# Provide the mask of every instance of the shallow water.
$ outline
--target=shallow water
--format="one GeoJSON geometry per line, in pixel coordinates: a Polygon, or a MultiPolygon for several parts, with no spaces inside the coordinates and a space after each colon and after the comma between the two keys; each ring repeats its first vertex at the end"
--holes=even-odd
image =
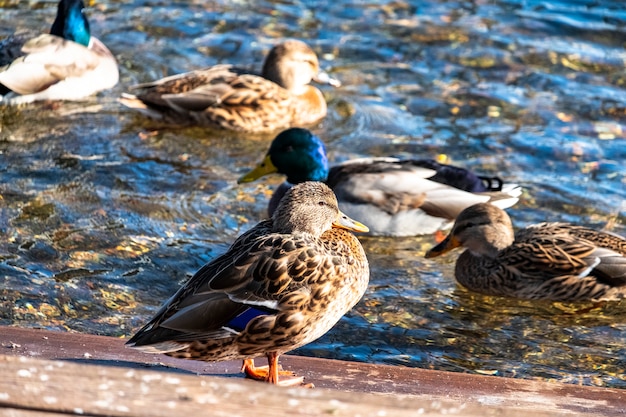
{"type": "MultiPolygon", "coordinates": [[[[250,136],[202,129],[164,129],[120,107],[115,100],[127,85],[222,62],[259,66],[268,48],[282,37],[300,37],[315,47],[326,69],[343,82],[341,89],[324,88],[331,114],[313,130],[328,143],[333,161],[368,155],[447,155],[453,162],[524,185],[523,200],[510,211],[517,227],[543,220],[576,222],[626,235],[626,50],[626,8],[621,1],[430,1],[424,2],[339,0],[323,6],[313,1],[219,2],[100,1],[88,11],[93,33],[107,44],[121,63],[121,83],[114,89],[80,103],[45,104],[16,109],[0,109],[0,241],[0,324],[57,329],[120,336],[135,331],[182,282],[264,215],[266,200],[279,178],[237,187],[235,179],[262,158],[273,135],[250,136]]],[[[299,350],[299,354],[428,368],[626,388],[626,302],[584,305],[525,302],[473,294],[456,285],[453,276],[454,255],[429,261],[422,257],[434,240],[428,237],[400,239],[362,238],[372,264],[371,285],[363,301],[326,336],[299,350]]],[[[0,1],[0,38],[20,27],[47,30],[55,15],[56,1],[0,1]]]]}

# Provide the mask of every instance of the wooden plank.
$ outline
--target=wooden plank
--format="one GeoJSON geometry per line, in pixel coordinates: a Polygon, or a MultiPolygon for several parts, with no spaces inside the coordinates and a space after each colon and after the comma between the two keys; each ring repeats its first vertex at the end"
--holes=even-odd
{"type": "Polygon", "coordinates": [[[239,373],[240,361],[209,363],[179,360],[160,355],[150,355],[125,348],[121,339],[89,335],[0,327],[0,353],[5,355],[0,362],[0,405],[17,409],[71,413],[76,406],[86,413],[121,415],[173,415],[171,407],[176,407],[176,416],[183,410],[197,413],[213,401],[230,415],[248,415],[254,407],[254,413],[260,415],[259,409],[268,410],[275,416],[303,414],[297,408],[286,406],[284,402],[299,404],[307,410],[306,415],[331,411],[337,415],[368,415],[370,409],[395,416],[414,415],[420,409],[426,415],[460,414],[470,416],[488,415],[525,416],[531,411],[535,417],[545,415],[622,416],[626,415],[626,392],[620,390],[446,372],[299,357],[286,355],[281,361],[286,368],[305,376],[307,382],[315,383],[316,389],[285,389],[243,379],[239,373]],[[123,404],[124,410],[109,409],[106,414],[98,405],[104,394],[100,391],[106,391],[107,404],[123,404]],[[30,372],[31,378],[4,376],[24,369],[30,372]],[[22,389],[35,386],[37,395],[19,395],[22,389]],[[66,396],[68,391],[78,392],[77,387],[86,391],[85,396],[66,396]],[[46,397],[56,398],[63,407],[46,404],[46,397]],[[64,360],[50,363],[34,361],[34,357],[64,360]],[[10,403],[2,399],[7,393],[17,403],[10,403]],[[232,404],[221,404],[229,399],[240,398],[232,404]],[[210,376],[195,377],[196,372],[210,376]],[[141,410],[147,406],[150,413],[141,410]]]}
{"type": "Polygon", "coordinates": [[[67,417],[68,413],[60,413],[44,411],[26,410],[22,410],[11,408],[3,408],[0,404],[0,416],[15,417],[67,417]]]}
{"type": "MultiPolygon", "coordinates": [[[[429,416],[452,415],[476,416],[501,414],[502,407],[481,406],[474,404],[459,404],[452,400],[443,398],[424,398],[389,396],[362,393],[358,395],[341,391],[297,388],[286,389],[256,382],[229,378],[203,377],[135,369],[82,364],[65,361],[56,361],[10,356],[0,356],[0,364],[3,376],[0,380],[0,407],[37,412],[89,415],[169,417],[173,415],[195,415],[201,413],[219,417],[249,416],[252,412],[257,417],[296,416],[387,416],[406,417],[418,414],[429,416]]],[[[514,410],[506,414],[510,416],[527,415],[521,410],[514,410]]],[[[547,416],[552,414],[540,411],[536,416],[547,416]]]]}

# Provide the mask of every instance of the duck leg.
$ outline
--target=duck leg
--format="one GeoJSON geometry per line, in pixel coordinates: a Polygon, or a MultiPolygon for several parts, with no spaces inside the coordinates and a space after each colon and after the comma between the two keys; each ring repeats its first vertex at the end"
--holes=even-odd
{"type": "Polygon", "coordinates": [[[442,242],[446,237],[446,233],[441,230],[437,230],[434,234],[434,239],[437,244],[442,242]]]}
{"type": "Polygon", "coordinates": [[[242,367],[240,372],[244,372],[247,377],[256,380],[264,381],[267,375],[267,374],[263,369],[255,367],[254,363],[254,359],[244,359],[242,367]]]}
{"type": "Polygon", "coordinates": [[[268,362],[268,366],[256,367],[253,359],[246,359],[243,361],[242,372],[244,372],[248,378],[283,386],[289,386],[302,385],[304,377],[297,377],[293,372],[282,370],[278,362],[279,354],[275,352],[271,352],[267,354],[268,362]],[[292,377],[281,381],[279,380],[279,376],[292,377]]]}

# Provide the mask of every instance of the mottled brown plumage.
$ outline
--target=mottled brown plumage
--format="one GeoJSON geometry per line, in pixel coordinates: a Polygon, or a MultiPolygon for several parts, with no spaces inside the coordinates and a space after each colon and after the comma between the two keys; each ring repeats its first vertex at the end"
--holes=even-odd
{"type": "Polygon", "coordinates": [[[456,279],[468,289],[486,294],[507,296],[525,299],[541,299],[559,301],[605,300],[620,299],[626,295],[626,239],[617,235],[565,223],[542,223],[529,226],[514,234],[510,217],[502,210],[490,204],[478,204],[468,208],[460,214],[447,238],[427,253],[426,257],[435,257],[461,245],[467,249],[458,258],[455,269],[456,279]]]}
{"type": "Polygon", "coordinates": [[[328,331],[364,294],[369,278],[368,262],[359,241],[348,230],[367,231],[366,227],[348,218],[339,211],[334,193],[322,183],[309,182],[298,185],[288,192],[271,220],[263,221],[237,239],[228,251],[203,267],[167,302],[150,322],[129,340],[128,344],[146,351],[166,353],[175,357],[208,361],[243,359],[246,372],[250,375],[278,384],[277,360],[279,355],[315,340],[328,331]],[[269,374],[259,376],[250,359],[266,354],[270,362],[269,374]]]}
{"type": "Polygon", "coordinates": [[[178,125],[202,125],[232,130],[252,132],[271,131],[294,125],[311,125],[326,116],[327,106],[321,91],[309,84],[312,80],[338,85],[337,81],[320,72],[318,59],[313,50],[302,41],[290,40],[273,47],[267,57],[260,76],[243,69],[227,65],[221,65],[169,77],[150,83],[133,86],[141,92],[135,95],[126,94],[119,100],[122,104],[140,111],[151,118],[178,125]]]}

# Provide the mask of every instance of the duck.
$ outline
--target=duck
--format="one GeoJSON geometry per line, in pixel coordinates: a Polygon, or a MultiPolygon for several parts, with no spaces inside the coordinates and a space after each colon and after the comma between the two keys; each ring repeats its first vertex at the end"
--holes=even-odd
{"type": "Polygon", "coordinates": [[[427,252],[425,258],[432,258],[443,254],[457,247],[467,248],[456,260],[455,271],[456,280],[469,290],[485,294],[531,300],[543,300],[569,302],[586,301],[606,301],[622,299],[626,293],[626,238],[615,234],[568,223],[548,222],[531,225],[514,233],[511,219],[505,211],[492,205],[483,203],[470,206],[460,213],[447,237],[427,252]]]}
{"type": "Polygon", "coordinates": [[[353,159],[329,168],[326,147],[321,139],[305,128],[290,128],[278,134],[272,142],[263,160],[254,168],[239,178],[238,183],[245,183],[273,173],[285,175],[287,180],[277,188],[271,197],[268,208],[270,215],[274,211],[283,195],[292,185],[305,181],[323,181],[332,188],[338,199],[341,210],[349,216],[363,221],[370,229],[369,236],[414,236],[434,233],[451,226],[454,219],[464,208],[479,202],[488,202],[506,208],[516,204],[522,188],[514,184],[505,184],[497,177],[482,177],[462,168],[437,162],[429,159],[367,158],[353,159]]]}
{"type": "Polygon", "coordinates": [[[62,0],[58,3],[57,14],[49,34],[43,34],[33,37],[24,31],[4,40],[0,47],[0,104],[15,105],[31,103],[44,100],[58,101],[67,100],[79,100],[103,90],[110,89],[118,83],[119,77],[118,65],[114,56],[102,42],[91,34],[88,20],[83,12],[84,4],[82,0],[62,0]]]}
{"type": "Polygon", "coordinates": [[[369,282],[369,264],[363,248],[353,233],[367,231],[367,227],[339,211],[335,195],[325,184],[318,182],[305,182],[293,187],[287,192],[272,217],[259,223],[237,238],[228,250],[205,265],[165,303],[155,316],[126,343],[130,346],[151,353],[164,353],[173,357],[204,361],[243,360],[242,370],[248,377],[278,385],[302,384],[303,379],[280,369],[278,361],[280,355],[315,340],[324,334],[362,298],[369,282]],[[267,356],[268,367],[254,367],[254,357],[267,356]],[[281,381],[280,376],[292,377],[281,381]]]}
{"type": "Polygon", "coordinates": [[[327,104],[321,91],[309,83],[313,81],[340,87],[340,82],[321,71],[317,55],[306,43],[299,40],[289,39],[273,47],[266,58],[260,76],[246,69],[224,64],[168,77],[152,82],[133,86],[130,90],[139,90],[138,94],[123,94],[119,101],[124,105],[136,110],[152,119],[175,125],[196,125],[245,132],[269,132],[295,125],[313,125],[326,116],[327,104]]]}

